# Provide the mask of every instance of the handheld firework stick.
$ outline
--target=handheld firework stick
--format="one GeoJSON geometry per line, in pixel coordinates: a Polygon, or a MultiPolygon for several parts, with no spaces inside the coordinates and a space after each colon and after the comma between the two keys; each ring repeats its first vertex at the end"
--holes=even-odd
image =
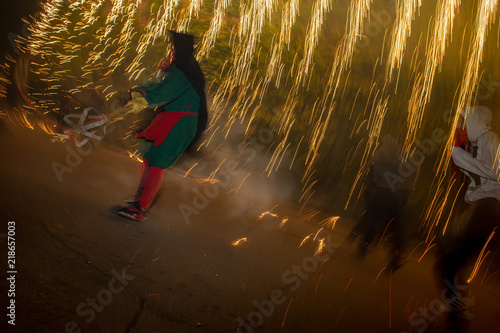
{"type": "Polygon", "coordinates": [[[70,127],[59,134],[57,134],[50,140],[52,143],[57,142],[63,142],[69,139],[74,139],[76,147],[80,147],[86,144],[91,139],[99,141],[103,139],[106,132],[106,125],[115,118],[125,114],[131,110],[132,106],[124,106],[109,114],[105,115],[100,114],[97,110],[91,107],[85,108],[81,114],[68,114],[64,116],[63,121],[70,127]],[[71,119],[78,119],[77,124],[71,119]],[[98,132],[99,128],[103,131],[98,132]]]}

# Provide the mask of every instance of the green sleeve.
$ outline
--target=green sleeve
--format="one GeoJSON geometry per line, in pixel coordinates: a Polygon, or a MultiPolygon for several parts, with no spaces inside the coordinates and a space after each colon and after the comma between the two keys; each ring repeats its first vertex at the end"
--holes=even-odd
{"type": "Polygon", "coordinates": [[[165,73],[164,77],[162,78],[160,82],[153,82],[134,88],[133,91],[141,92],[151,108],[169,103],[175,100],[192,87],[189,81],[181,71],[173,64],[165,73]]]}

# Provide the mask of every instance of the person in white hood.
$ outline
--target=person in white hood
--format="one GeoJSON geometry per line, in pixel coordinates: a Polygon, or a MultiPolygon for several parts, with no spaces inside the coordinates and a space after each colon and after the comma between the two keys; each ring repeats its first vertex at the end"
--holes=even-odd
{"type": "MultiPolygon", "coordinates": [[[[500,224],[500,138],[491,129],[492,114],[488,108],[483,106],[470,107],[468,112],[462,111],[469,141],[464,148],[453,147],[452,154],[452,160],[467,177],[468,185],[464,199],[467,207],[451,221],[448,229],[442,239],[443,253],[436,265],[440,280],[440,284],[443,283],[448,298],[443,304],[442,311],[451,314],[450,318],[470,318],[473,313],[475,301],[468,290],[468,276],[460,274],[468,261],[484,247],[492,233],[500,224]]],[[[490,240],[489,247],[498,240],[498,236],[490,240]]]]}
{"type": "Polygon", "coordinates": [[[453,162],[467,175],[470,182],[464,199],[468,203],[473,203],[485,198],[493,198],[500,201],[500,153],[499,149],[500,139],[491,129],[492,113],[487,107],[477,106],[470,109],[470,111],[464,116],[465,111],[461,112],[465,119],[466,128],[469,142],[465,150],[459,147],[454,147],[452,153],[453,162]]]}

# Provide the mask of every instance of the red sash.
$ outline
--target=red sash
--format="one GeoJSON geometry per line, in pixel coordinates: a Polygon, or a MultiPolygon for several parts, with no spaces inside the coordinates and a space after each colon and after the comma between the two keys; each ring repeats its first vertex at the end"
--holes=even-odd
{"type": "Polygon", "coordinates": [[[198,114],[189,112],[168,111],[164,111],[159,113],[152,121],[148,127],[142,131],[137,133],[135,137],[140,137],[155,142],[155,146],[159,146],[165,139],[168,135],[172,129],[178,122],[182,118],[185,116],[190,115],[198,116],[198,114]]]}

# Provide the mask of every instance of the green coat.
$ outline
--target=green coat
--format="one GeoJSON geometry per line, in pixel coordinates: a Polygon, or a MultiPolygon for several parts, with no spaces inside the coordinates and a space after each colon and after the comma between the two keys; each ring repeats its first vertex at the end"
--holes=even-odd
{"type": "Polygon", "coordinates": [[[198,111],[200,107],[200,99],[198,94],[184,74],[180,71],[174,63],[168,68],[160,82],[148,83],[142,86],[136,87],[132,91],[140,92],[147,101],[150,107],[158,107],[163,110],[157,115],[146,129],[137,135],[143,139],[139,142],[138,148],[140,153],[143,158],[148,160],[149,165],[165,169],[173,165],[191,143],[196,133],[198,121],[198,111]]]}

